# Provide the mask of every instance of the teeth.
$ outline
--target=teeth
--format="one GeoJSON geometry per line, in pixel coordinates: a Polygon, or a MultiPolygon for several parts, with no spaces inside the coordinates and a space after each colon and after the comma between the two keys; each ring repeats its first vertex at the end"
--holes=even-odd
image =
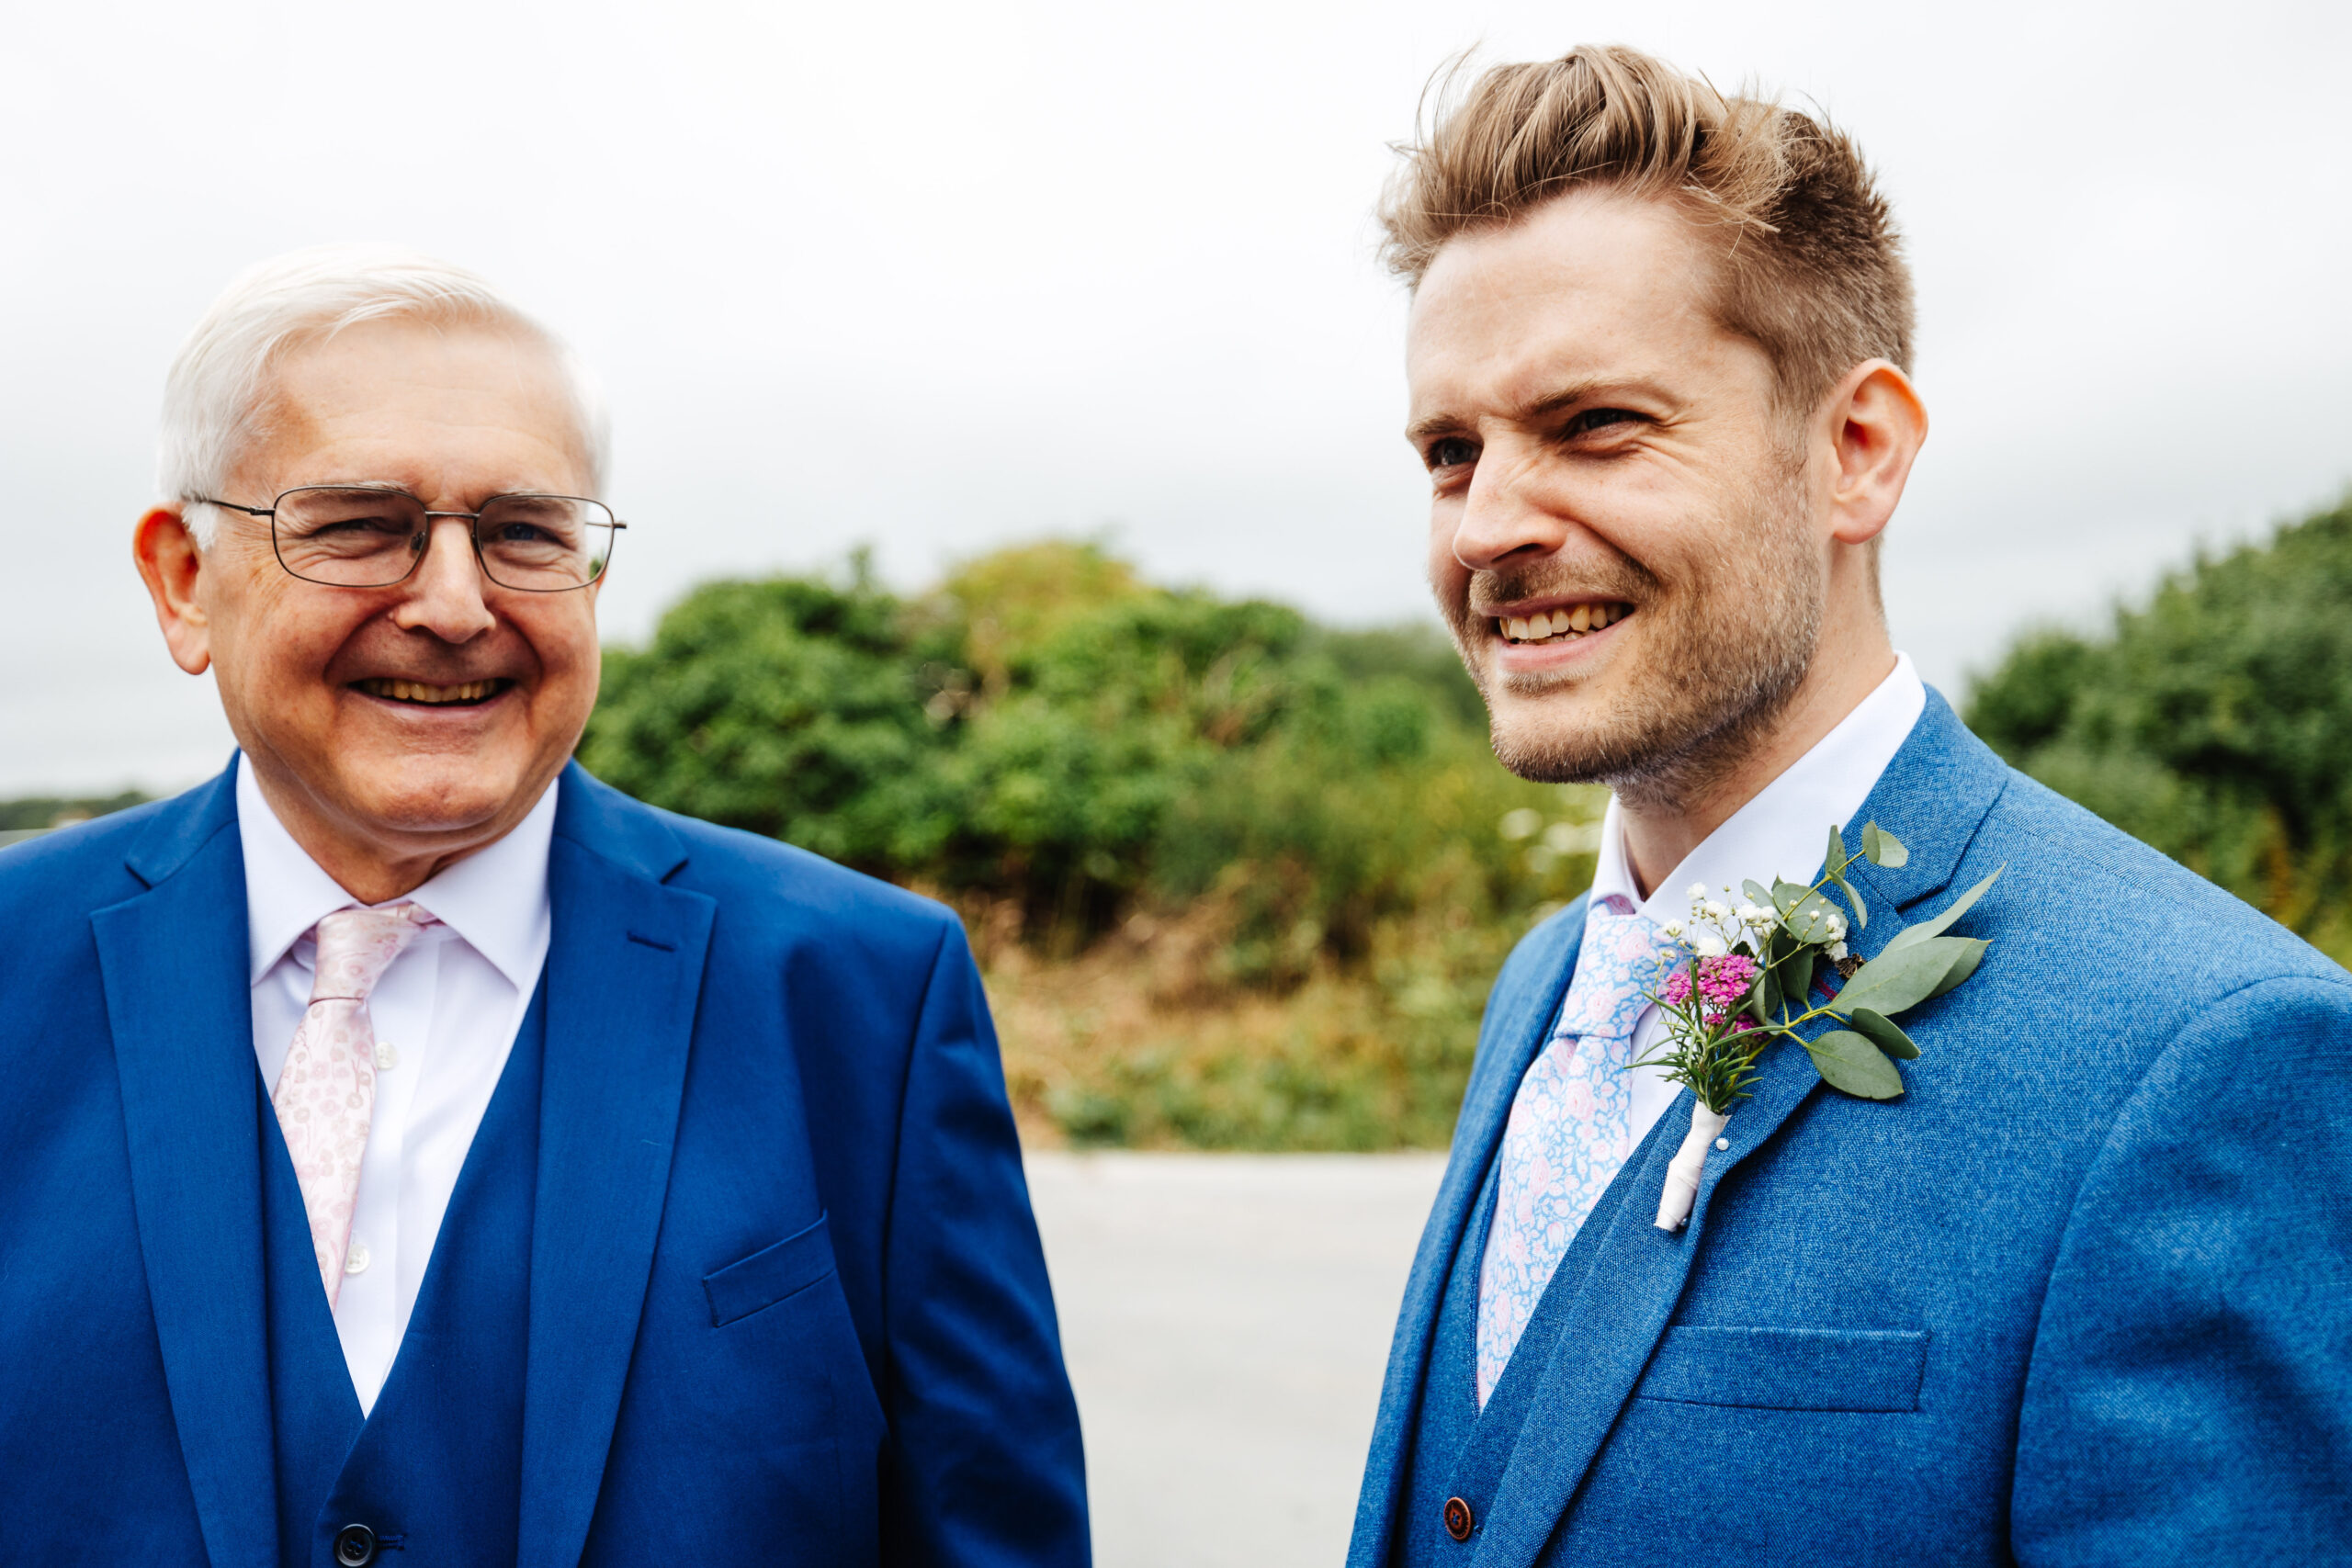
{"type": "Polygon", "coordinates": [[[1528,617],[1500,617],[1495,622],[1498,631],[1514,642],[1536,642],[1562,637],[1577,637],[1607,627],[1631,614],[1631,605],[1588,603],[1528,617]]]}
{"type": "Polygon", "coordinates": [[[446,686],[392,678],[372,678],[357,682],[360,688],[373,694],[396,700],[430,705],[442,705],[481,701],[494,694],[498,683],[494,681],[478,681],[446,686]]]}

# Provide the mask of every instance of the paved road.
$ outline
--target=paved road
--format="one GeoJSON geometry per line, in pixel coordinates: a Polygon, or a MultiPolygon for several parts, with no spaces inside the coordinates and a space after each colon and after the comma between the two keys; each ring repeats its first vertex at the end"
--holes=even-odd
{"type": "Polygon", "coordinates": [[[1097,1563],[1107,1568],[1333,1568],[1342,1560],[1394,1318],[1411,1254],[1443,1167],[1441,1155],[1280,1156],[1035,1153],[1027,1165],[1086,1436],[1097,1563]]]}

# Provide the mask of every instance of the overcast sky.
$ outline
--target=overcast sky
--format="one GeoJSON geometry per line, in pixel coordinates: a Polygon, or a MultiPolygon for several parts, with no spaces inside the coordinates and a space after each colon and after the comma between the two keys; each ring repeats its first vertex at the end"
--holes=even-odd
{"type": "Polygon", "coordinates": [[[1879,164],[1912,243],[1922,313],[1919,378],[1935,423],[1885,556],[1896,640],[1952,693],[2024,623],[2089,619],[2205,541],[2229,541],[2335,495],[2352,476],[2352,8],[2340,4],[1866,6],[1705,1],[1443,5],[1328,0],[862,5],[534,3],[42,5],[0,0],[0,400],[6,562],[0,592],[0,792],[187,784],[219,766],[230,744],[209,686],[171,667],[127,558],[129,528],[151,495],[155,405],[169,356],[214,293],[254,259],[328,239],[396,240],[481,270],[574,340],[606,384],[617,424],[613,500],[633,525],[604,604],[608,637],[636,639],[684,587],[709,575],[820,567],[869,542],[891,580],[916,587],[957,558],[1045,533],[1103,533],[1156,577],[1273,595],[1348,623],[1426,615],[1419,570],[1425,486],[1400,437],[1402,291],[1374,265],[1369,209],[1432,67],[1465,46],[1495,60],[1555,55],[1578,40],[1633,42],[1727,85],[1750,78],[1826,107],[1879,164]]]}

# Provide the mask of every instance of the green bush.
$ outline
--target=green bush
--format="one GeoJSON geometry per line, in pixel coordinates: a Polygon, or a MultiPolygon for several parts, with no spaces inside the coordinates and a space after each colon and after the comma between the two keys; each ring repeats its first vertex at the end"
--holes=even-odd
{"type": "MultiPolygon", "coordinates": [[[[1266,956],[1239,959],[1237,974],[1294,979],[1316,955],[1362,958],[1372,922],[1416,905],[1425,866],[1465,829],[1464,811],[1509,811],[1524,793],[1487,758],[1476,700],[1444,639],[1426,629],[1330,632],[1282,605],[1148,587],[1091,545],[1044,544],[984,558],[922,599],[901,602],[876,587],[858,564],[842,582],[794,579],[707,584],[665,615],[650,647],[607,654],[604,694],[580,752],[590,771],[641,799],[782,839],[882,875],[1020,902],[1034,936],[1068,952],[1100,935],[1141,897],[1194,899],[1242,864],[1255,867],[1239,941],[1266,956]],[[1443,780],[1467,767],[1489,786],[1454,808],[1443,780]]],[[[1499,840],[1488,846],[1481,919],[1523,893],[1499,840]]]]}
{"type": "Polygon", "coordinates": [[[2278,529],[2268,541],[2195,561],[2164,580],[2144,607],[2119,609],[2107,635],[2092,638],[2048,630],[2026,637],[1972,692],[1965,716],[1973,728],[2018,766],[2271,914],[2341,959],[2352,952],[2352,500],[2278,529]]]}
{"type": "Polygon", "coordinates": [[[1434,628],[1337,631],[1282,605],[1148,586],[1094,546],[1053,543],[1004,551],[967,565],[930,594],[900,600],[879,589],[856,561],[841,579],[711,583],[681,601],[643,649],[612,649],[581,759],[594,773],[649,802],[783,839],[954,901],[966,912],[1000,1005],[1016,1102],[1076,1140],[1252,1147],[1374,1147],[1443,1141],[1466,1074],[1487,985],[1528,922],[1589,881],[1600,792],[1531,785],[1501,771],[1487,748],[1483,710],[1451,647],[1434,628]]]}

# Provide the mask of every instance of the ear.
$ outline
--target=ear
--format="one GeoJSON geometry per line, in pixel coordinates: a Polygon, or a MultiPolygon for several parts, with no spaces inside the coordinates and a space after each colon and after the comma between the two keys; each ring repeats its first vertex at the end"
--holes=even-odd
{"type": "Polygon", "coordinates": [[[1903,493],[1911,468],[1928,431],[1928,412],[1907,377],[1890,362],[1877,358],[1855,367],[1824,401],[1834,465],[1830,497],[1832,536],[1841,543],[1860,546],[1883,532],[1903,493]]]}
{"type": "Polygon", "coordinates": [[[205,568],[202,554],[177,506],[160,506],[146,513],[135,526],[132,546],[133,559],[155,608],[158,620],[175,661],[189,674],[201,674],[210,663],[209,618],[197,592],[205,568]]]}

